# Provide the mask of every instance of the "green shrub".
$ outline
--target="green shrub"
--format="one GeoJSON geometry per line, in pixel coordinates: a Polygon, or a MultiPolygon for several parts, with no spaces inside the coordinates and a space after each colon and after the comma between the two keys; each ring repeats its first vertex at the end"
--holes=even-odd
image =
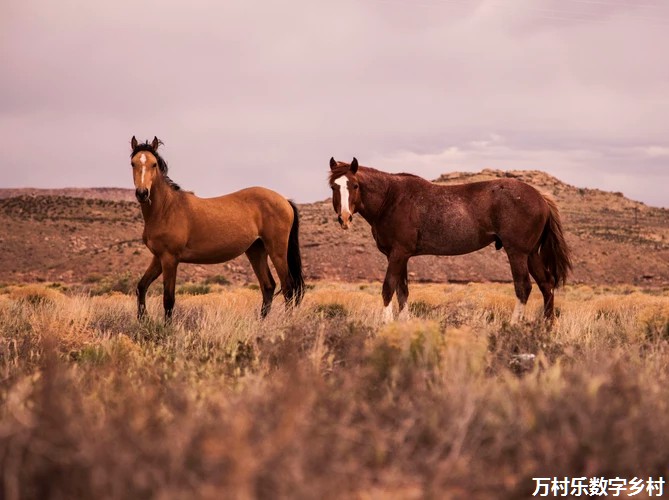
{"type": "Polygon", "coordinates": [[[416,300],[418,301],[413,301],[408,304],[410,314],[416,318],[429,319],[433,318],[438,311],[438,307],[428,303],[428,302],[421,300],[416,300]]]}
{"type": "Polygon", "coordinates": [[[337,303],[326,303],[324,304],[319,304],[315,306],[314,311],[317,315],[327,319],[334,319],[345,318],[348,316],[348,312],[345,307],[341,304],[337,303]]]}
{"type": "Polygon", "coordinates": [[[207,284],[184,284],[177,289],[177,294],[186,295],[203,295],[207,294],[211,292],[211,287],[207,284]]]}
{"type": "Polygon", "coordinates": [[[112,275],[101,279],[96,287],[91,290],[91,295],[103,295],[115,292],[123,293],[127,295],[134,294],[138,280],[131,272],[124,272],[126,273],[112,275]]]}
{"type": "Polygon", "coordinates": [[[232,283],[225,276],[221,275],[216,275],[208,277],[207,277],[204,282],[207,285],[216,284],[224,286],[230,285],[232,283]]]}

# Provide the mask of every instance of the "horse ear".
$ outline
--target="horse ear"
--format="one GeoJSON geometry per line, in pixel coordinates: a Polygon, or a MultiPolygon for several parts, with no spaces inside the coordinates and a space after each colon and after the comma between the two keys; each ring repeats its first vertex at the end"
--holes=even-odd
{"type": "Polygon", "coordinates": [[[159,145],[162,144],[162,140],[161,142],[155,135],[154,137],[151,145],[154,151],[158,149],[159,145]]]}
{"type": "Polygon", "coordinates": [[[337,165],[337,163],[333,157],[331,157],[329,165],[332,171],[337,165]]]}
{"type": "Polygon", "coordinates": [[[354,174],[357,172],[358,168],[358,160],[354,157],[350,165],[350,169],[353,174],[354,174]]]}
{"type": "Polygon", "coordinates": [[[131,140],[131,149],[133,150],[137,147],[138,143],[138,142],[135,136],[133,136],[131,140]]]}

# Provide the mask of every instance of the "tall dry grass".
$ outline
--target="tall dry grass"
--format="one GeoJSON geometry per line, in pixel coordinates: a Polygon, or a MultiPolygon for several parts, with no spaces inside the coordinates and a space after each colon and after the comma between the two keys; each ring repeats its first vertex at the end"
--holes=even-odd
{"type": "MultiPolygon", "coordinates": [[[[133,297],[116,293],[98,296],[71,295],[44,286],[6,287],[0,290],[0,490],[5,498],[524,498],[534,491],[533,477],[564,476],[646,477],[666,474],[669,461],[669,292],[646,293],[632,288],[613,289],[570,287],[557,298],[559,317],[552,332],[546,331],[538,320],[541,306],[536,291],[528,308],[531,322],[516,328],[507,324],[515,301],[510,285],[413,285],[410,321],[382,325],[379,285],[319,283],[309,291],[301,308],[286,314],[279,300],[265,322],[258,319],[259,292],[242,287],[212,287],[212,294],[179,296],[172,326],[153,319],[137,323],[133,297]]],[[[160,297],[149,298],[149,318],[162,318],[160,297]]]]}

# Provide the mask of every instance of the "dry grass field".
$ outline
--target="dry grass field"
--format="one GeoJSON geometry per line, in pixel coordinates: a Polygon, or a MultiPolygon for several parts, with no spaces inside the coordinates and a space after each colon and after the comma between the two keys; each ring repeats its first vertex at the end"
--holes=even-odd
{"type": "MultiPolygon", "coordinates": [[[[155,294],[149,298],[149,321],[136,321],[134,297],[116,292],[92,295],[55,285],[6,286],[0,289],[0,495],[4,498],[401,498],[530,498],[535,486],[532,477],[666,477],[669,453],[669,290],[569,286],[556,297],[559,315],[552,332],[531,321],[517,328],[507,325],[515,301],[511,284],[412,285],[410,301],[412,320],[381,325],[380,285],[315,283],[299,309],[286,314],[279,299],[266,322],[257,318],[261,295],[253,287],[212,285],[181,286],[172,326],[163,325],[161,299],[155,294]]],[[[528,309],[530,317],[539,318],[540,306],[536,286],[528,309]]]]}

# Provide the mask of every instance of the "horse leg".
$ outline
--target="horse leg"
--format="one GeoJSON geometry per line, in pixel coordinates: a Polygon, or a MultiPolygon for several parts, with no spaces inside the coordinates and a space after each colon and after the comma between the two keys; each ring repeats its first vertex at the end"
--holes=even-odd
{"type": "Polygon", "coordinates": [[[407,303],[409,294],[408,283],[408,269],[407,271],[408,258],[407,260],[402,268],[400,278],[396,290],[397,297],[399,309],[398,319],[405,320],[409,318],[409,311],[408,307],[405,307],[407,303]]]}
{"type": "Polygon", "coordinates": [[[276,283],[273,277],[267,260],[268,255],[262,240],[258,239],[245,252],[258,279],[261,288],[263,300],[261,308],[261,317],[265,318],[270,310],[274,295],[276,283]]]}
{"type": "Polygon", "coordinates": [[[288,244],[287,237],[284,245],[280,245],[275,242],[265,242],[267,251],[277,273],[287,309],[293,304],[293,288],[287,260],[287,250],[288,244]]]}
{"type": "Polygon", "coordinates": [[[554,318],[554,295],[555,281],[549,270],[545,268],[541,257],[537,251],[530,253],[528,260],[529,271],[536,282],[543,295],[544,307],[544,318],[550,323],[554,318]]]}
{"type": "MultiPolygon", "coordinates": [[[[401,254],[395,253],[391,253],[388,258],[388,266],[382,289],[382,296],[384,305],[383,320],[386,324],[393,320],[392,303],[392,298],[402,279],[403,269],[406,270],[408,258],[401,254]]],[[[407,294],[404,298],[404,305],[408,296],[408,288],[407,294]]],[[[400,301],[400,295],[398,292],[398,301],[400,301]]]]}
{"type": "Polygon", "coordinates": [[[175,291],[178,260],[173,256],[165,253],[160,260],[163,272],[163,283],[164,287],[163,302],[165,313],[165,322],[167,323],[171,322],[172,314],[175,301],[175,291]]]}
{"type": "Polygon", "coordinates": [[[523,252],[509,251],[507,248],[507,253],[509,260],[513,277],[515,292],[518,300],[514,309],[511,319],[511,324],[516,324],[522,320],[524,316],[524,310],[531,291],[531,285],[528,267],[528,254],[523,252]]]}
{"type": "Polygon", "coordinates": [[[158,257],[154,256],[148,268],[138,283],[136,290],[138,309],[137,316],[139,320],[144,316],[146,309],[145,302],[146,292],[148,288],[162,272],[162,266],[158,257]]]}

